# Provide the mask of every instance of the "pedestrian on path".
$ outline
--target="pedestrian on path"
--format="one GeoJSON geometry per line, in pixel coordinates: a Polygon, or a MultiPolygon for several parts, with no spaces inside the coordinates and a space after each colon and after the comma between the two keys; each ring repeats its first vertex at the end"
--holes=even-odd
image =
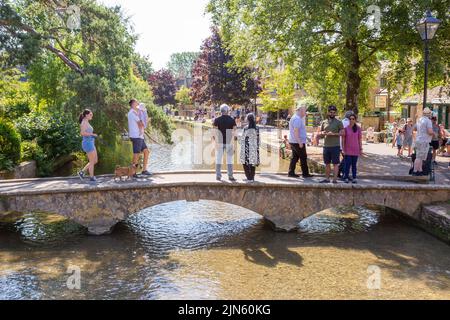
{"type": "Polygon", "coordinates": [[[94,174],[94,168],[98,161],[98,157],[97,152],[95,145],[95,138],[97,138],[97,134],[94,133],[94,129],[89,122],[93,118],[93,114],[91,110],[85,109],[79,116],[80,129],[80,133],[82,137],[82,149],[87,155],[89,162],[82,170],[78,172],[78,176],[83,179],[87,170],[89,173],[91,183],[92,182],[96,182],[96,178],[94,174]]]}
{"type": "Polygon", "coordinates": [[[213,123],[214,131],[212,138],[215,144],[216,160],[216,180],[221,180],[221,168],[223,159],[224,151],[226,155],[226,159],[228,178],[231,181],[237,181],[233,176],[233,163],[234,153],[233,142],[236,136],[236,121],[232,117],[228,115],[230,108],[227,104],[222,104],[220,107],[221,116],[215,119],[213,123]]]}
{"type": "Polygon", "coordinates": [[[423,110],[423,114],[414,127],[414,130],[417,131],[416,139],[415,144],[416,158],[414,164],[413,175],[417,176],[421,176],[423,169],[422,170],[423,161],[426,161],[428,154],[432,137],[434,134],[431,121],[429,118],[431,115],[431,110],[427,107],[423,110]]]}
{"type": "Polygon", "coordinates": [[[290,177],[297,178],[300,176],[295,173],[296,166],[298,161],[300,160],[301,167],[302,171],[302,175],[304,178],[308,178],[312,176],[309,172],[307,161],[307,153],[306,149],[307,135],[305,121],[306,112],[306,108],[302,106],[297,106],[295,115],[290,119],[289,126],[289,143],[291,147],[292,153],[292,158],[290,163],[288,175],[290,177]]]}
{"type": "Polygon", "coordinates": [[[403,145],[403,150],[408,149],[408,157],[411,157],[412,150],[413,134],[413,123],[411,118],[408,118],[406,123],[403,129],[404,134],[403,145]]]}
{"type": "Polygon", "coordinates": [[[337,184],[337,179],[339,170],[340,156],[340,137],[344,134],[344,130],[342,122],[336,118],[337,109],[334,105],[328,106],[328,118],[321,122],[320,131],[321,136],[325,138],[323,152],[323,156],[324,162],[326,166],[326,178],[320,182],[323,183],[330,183],[331,168],[331,164],[333,164],[333,173],[334,173],[332,182],[337,184]]]}
{"type": "Polygon", "coordinates": [[[351,123],[346,127],[344,131],[344,135],[342,140],[343,144],[344,162],[344,181],[349,184],[349,178],[350,168],[352,168],[352,183],[357,184],[356,176],[357,178],[357,164],[358,158],[362,153],[362,132],[361,128],[357,125],[356,120],[356,115],[352,114],[349,119],[351,123]]]}
{"type": "Polygon", "coordinates": [[[436,159],[437,151],[439,147],[441,136],[440,137],[441,132],[440,128],[437,122],[437,117],[432,115],[431,119],[432,123],[433,135],[431,140],[430,145],[432,148],[432,161],[436,164],[437,164],[436,159]]]}
{"type": "Polygon", "coordinates": [[[395,132],[394,139],[397,146],[398,151],[397,154],[398,157],[402,157],[403,155],[403,143],[404,137],[403,130],[400,126],[398,126],[395,132]]]}
{"type": "Polygon", "coordinates": [[[254,181],[256,168],[260,163],[260,155],[259,151],[260,145],[260,140],[259,129],[256,125],[256,121],[255,117],[253,113],[249,113],[246,118],[248,125],[244,127],[242,135],[240,139],[241,150],[240,151],[240,162],[243,166],[248,183],[254,181]]]}

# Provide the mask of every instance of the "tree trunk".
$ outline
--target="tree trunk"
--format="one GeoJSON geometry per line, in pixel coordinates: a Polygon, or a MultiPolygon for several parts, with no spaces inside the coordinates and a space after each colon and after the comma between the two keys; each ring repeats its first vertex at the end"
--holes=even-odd
{"type": "Polygon", "coordinates": [[[347,86],[346,97],[346,104],[345,109],[353,111],[356,114],[358,114],[358,101],[359,91],[361,83],[361,78],[359,74],[359,70],[361,65],[358,49],[358,45],[355,40],[348,40],[346,43],[346,48],[349,56],[350,68],[348,72],[346,82],[347,86]]]}

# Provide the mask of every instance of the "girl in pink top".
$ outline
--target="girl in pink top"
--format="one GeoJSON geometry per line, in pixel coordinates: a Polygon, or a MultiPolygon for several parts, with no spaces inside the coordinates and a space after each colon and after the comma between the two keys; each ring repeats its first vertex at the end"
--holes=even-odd
{"type": "Polygon", "coordinates": [[[357,162],[358,158],[362,153],[362,133],[361,128],[357,125],[356,120],[356,115],[351,115],[349,119],[350,119],[350,123],[345,129],[345,134],[343,138],[344,169],[344,179],[346,183],[349,183],[350,177],[349,179],[350,167],[352,168],[352,183],[357,183],[356,177],[357,169],[357,162]]]}

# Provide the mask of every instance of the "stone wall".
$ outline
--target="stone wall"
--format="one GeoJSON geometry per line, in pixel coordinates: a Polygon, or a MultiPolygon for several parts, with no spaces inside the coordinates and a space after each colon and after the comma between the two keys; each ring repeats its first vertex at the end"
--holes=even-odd
{"type": "Polygon", "coordinates": [[[20,179],[35,178],[37,170],[36,163],[33,159],[33,161],[24,162],[18,165],[12,172],[8,172],[4,171],[0,172],[0,180],[5,179],[20,179]]]}
{"type": "Polygon", "coordinates": [[[25,192],[19,190],[13,193],[0,193],[0,210],[24,212],[35,211],[59,213],[88,228],[91,234],[101,234],[108,233],[116,223],[125,219],[130,215],[150,206],[180,200],[194,201],[203,200],[213,200],[240,206],[260,214],[278,230],[290,231],[296,229],[301,220],[317,212],[333,207],[342,206],[379,205],[399,211],[420,223],[423,219],[422,205],[450,200],[450,188],[439,186],[363,185],[323,185],[319,184],[299,185],[265,184],[225,184],[205,182],[186,182],[182,183],[169,183],[161,185],[123,185],[111,187],[57,191],[34,190],[25,192]],[[280,199],[290,199],[285,201],[280,199]]]}

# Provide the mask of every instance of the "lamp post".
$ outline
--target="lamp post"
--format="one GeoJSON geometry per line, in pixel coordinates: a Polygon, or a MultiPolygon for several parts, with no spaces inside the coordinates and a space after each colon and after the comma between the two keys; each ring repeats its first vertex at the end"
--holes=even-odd
{"type": "Polygon", "coordinates": [[[427,98],[427,89],[428,73],[429,53],[428,40],[431,40],[434,36],[440,24],[440,20],[432,16],[431,11],[427,9],[426,16],[422,19],[416,24],[416,28],[418,31],[421,37],[424,42],[424,69],[425,67],[424,74],[424,86],[423,101],[423,105],[422,109],[426,108],[427,98]]]}

